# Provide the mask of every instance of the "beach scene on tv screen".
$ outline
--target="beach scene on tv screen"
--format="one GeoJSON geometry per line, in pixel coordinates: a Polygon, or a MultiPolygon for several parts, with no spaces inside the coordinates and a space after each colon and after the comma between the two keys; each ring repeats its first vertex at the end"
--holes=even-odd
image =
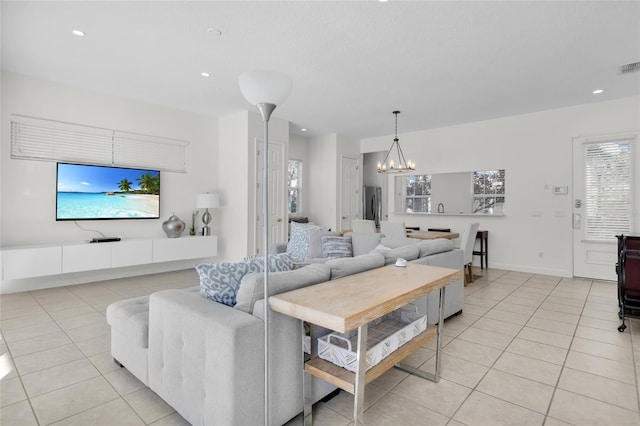
{"type": "Polygon", "coordinates": [[[159,218],[159,205],[160,175],[158,171],[68,164],[58,164],[57,199],[57,219],[104,219],[159,218]]]}

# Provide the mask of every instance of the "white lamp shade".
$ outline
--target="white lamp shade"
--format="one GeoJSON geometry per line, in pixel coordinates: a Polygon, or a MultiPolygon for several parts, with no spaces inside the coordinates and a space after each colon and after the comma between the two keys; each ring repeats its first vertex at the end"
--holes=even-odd
{"type": "Polygon", "coordinates": [[[248,102],[254,105],[265,103],[279,105],[286,100],[290,93],[292,88],[292,81],[290,77],[284,74],[273,71],[264,71],[259,70],[246,72],[240,75],[238,79],[241,92],[248,102]]]}
{"type": "Polygon", "coordinates": [[[196,201],[196,208],[219,208],[220,204],[219,203],[219,199],[218,194],[213,194],[208,193],[204,194],[198,194],[196,201]]]}

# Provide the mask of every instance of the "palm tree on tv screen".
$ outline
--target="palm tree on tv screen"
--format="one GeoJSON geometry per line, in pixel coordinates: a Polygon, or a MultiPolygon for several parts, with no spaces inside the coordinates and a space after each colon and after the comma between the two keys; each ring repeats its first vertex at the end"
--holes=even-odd
{"type": "Polygon", "coordinates": [[[159,195],[160,178],[159,174],[153,176],[149,173],[144,173],[146,174],[141,175],[137,180],[142,191],[145,193],[159,195]]]}
{"type": "Polygon", "coordinates": [[[122,179],[118,184],[119,189],[124,192],[129,192],[133,183],[129,181],[129,180],[125,178],[126,179],[122,179]]]}

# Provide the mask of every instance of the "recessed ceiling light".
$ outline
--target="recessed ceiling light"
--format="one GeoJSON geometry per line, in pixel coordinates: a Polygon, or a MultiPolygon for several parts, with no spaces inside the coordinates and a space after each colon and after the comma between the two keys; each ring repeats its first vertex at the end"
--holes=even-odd
{"type": "Polygon", "coordinates": [[[204,77],[210,77],[210,73],[206,72],[201,72],[201,76],[204,77]]]}
{"type": "Polygon", "coordinates": [[[78,30],[72,30],[72,34],[79,37],[84,37],[85,35],[86,34],[82,31],[78,30]]]}
{"type": "Polygon", "coordinates": [[[599,89],[595,90],[591,93],[596,94],[600,94],[604,92],[604,90],[602,89],[599,89]]]}
{"type": "Polygon", "coordinates": [[[307,128],[302,128],[300,129],[302,132],[306,132],[307,130],[307,128]]]}

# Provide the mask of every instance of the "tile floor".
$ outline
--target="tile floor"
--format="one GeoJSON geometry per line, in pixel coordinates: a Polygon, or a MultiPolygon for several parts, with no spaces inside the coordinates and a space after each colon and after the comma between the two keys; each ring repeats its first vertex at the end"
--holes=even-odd
{"type": "MultiPolygon", "coordinates": [[[[474,270],[484,275],[465,288],[464,314],[445,321],[442,378],[438,385],[393,369],[366,387],[365,420],[368,425],[615,425],[639,425],[640,321],[633,320],[625,333],[618,333],[616,287],[614,283],[572,279],[496,270],[474,270]]],[[[0,425],[187,425],[185,421],[158,397],[127,372],[113,364],[109,351],[109,329],[105,320],[105,309],[111,302],[168,288],[188,287],[197,284],[197,277],[192,270],[168,273],[0,296],[0,425]]],[[[350,425],[353,397],[343,392],[327,402],[315,404],[314,425],[350,425]]],[[[433,342],[408,357],[409,364],[431,371],[435,363],[433,342]]],[[[299,417],[289,423],[294,426],[302,423],[299,417]]]]}

